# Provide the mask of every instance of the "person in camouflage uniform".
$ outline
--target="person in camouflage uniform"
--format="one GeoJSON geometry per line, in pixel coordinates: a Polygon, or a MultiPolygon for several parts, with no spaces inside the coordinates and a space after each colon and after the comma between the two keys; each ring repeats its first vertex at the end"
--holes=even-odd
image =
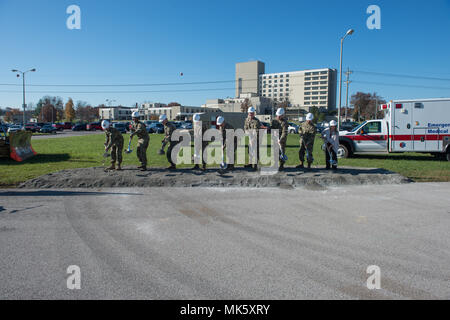
{"type": "Polygon", "coordinates": [[[244,127],[244,131],[247,132],[254,129],[256,130],[256,143],[257,153],[256,164],[253,165],[250,163],[244,167],[251,168],[252,166],[254,170],[257,170],[257,165],[259,161],[259,129],[261,129],[261,124],[259,120],[255,117],[255,113],[256,111],[254,107],[250,107],[248,110],[248,116],[245,121],[244,127]]]}
{"type": "MultiPolygon", "coordinates": [[[[226,148],[226,147],[228,143],[226,132],[226,130],[234,130],[234,127],[225,121],[224,117],[220,116],[216,119],[216,124],[218,127],[219,132],[220,130],[221,136],[222,149],[224,153],[226,148]]],[[[237,137],[234,137],[233,142],[234,151],[234,155],[236,155],[237,145],[237,137]]],[[[233,171],[234,169],[234,162],[233,164],[229,164],[227,167],[228,170],[233,171]]]]}
{"type": "Polygon", "coordinates": [[[132,114],[133,121],[130,132],[131,130],[130,141],[136,134],[138,137],[138,141],[136,153],[141,165],[137,167],[142,171],[146,171],[147,167],[147,149],[149,145],[149,135],[146,128],[145,124],[139,121],[139,114],[137,111],[132,114]]]}
{"type": "MultiPolygon", "coordinates": [[[[280,150],[280,155],[285,155],[286,153],[286,149],[289,127],[289,125],[287,121],[284,116],[285,115],[285,111],[283,108],[279,108],[276,113],[277,117],[277,118],[272,121],[271,125],[271,129],[280,130],[279,140],[280,150]]],[[[280,159],[280,164],[279,171],[283,171],[285,162],[283,159],[280,159]]]]}
{"type": "Polygon", "coordinates": [[[172,161],[171,156],[172,150],[177,143],[176,141],[172,141],[172,135],[176,128],[174,124],[168,121],[167,116],[164,114],[160,116],[159,121],[161,123],[164,125],[164,138],[162,141],[169,145],[169,146],[166,153],[167,159],[170,164],[170,166],[166,169],[172,170],[176,169],[176,164],[172,161]]]}
{"type": "MultiPolygon", "coordinates": [[[[205,150],[209,143],[208,141],[203,141],[203,134],[209,129],[208,126],[208,122],[202,122],[199,114],[195,114],[193,118],[194,135],[195,134],[199,134],[202,139],[202,145],[201,154],[195,155],[196,156],[201,157],[202,161],[202,171],[206,171],[206,163],[204,159],[204,154],[205,150]],[[201,123],[201,128],[200,126],[201,123]]],[[[194,170],[199,170],[200,168],[199,164],[195,163],[193,168],[191,169],[194,170]]]]}
{"type": "Polygon", "coordinates": [[[108,152],[111,148],[111,166],[106,170],[121,170],[122,156],[124,141],[123,137],[120,131],[115,128],[111,127],[109,121],[103,120],[101,125],[104,131],[106,136],[106,140],[104,144],[105,146],[105,151],[108,152]],[[116,165],[117,162],[117,167],[116,165]]]}
{"type": "Polygon", "coordinates": [[[313,161],[313,151],[314,143],[316,132],[316,128],[312,121],[313,121],[314,117],[310,112],[306,117],[306,121],[303,123],[299,129],[300,141],[300,146],[299,155],[300,165],[296,167],[302,169],[304,168],[305,150],[307,154],[307,158],[308,168],[309,170],[313,161]]]}

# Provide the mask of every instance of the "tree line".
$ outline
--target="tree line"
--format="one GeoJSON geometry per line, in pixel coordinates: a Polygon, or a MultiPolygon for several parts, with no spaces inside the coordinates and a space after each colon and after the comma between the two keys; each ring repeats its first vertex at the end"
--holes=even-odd
{"type": "MultiPolygon", "coordinates": [[[[76,105],[71,97],[64,105],[62,97],[50,96],[43,96],[38,102],[35,109],[27,112],[31,112],[32,117],[37,118],[39,122],[59,122],[63,121],[72,122],[76,120],[83,122],[91,122],[97,120],[99,117],[99,108],[106,106],[102,104],[96,107],[92,106],[86,102],[77,100],[76,105]]],[[[4,117],[5,121],[9,122],[13,121],[15,115],[23,115],[22,111],[19,109],[10,109],[5,112],[4,117]]]]}

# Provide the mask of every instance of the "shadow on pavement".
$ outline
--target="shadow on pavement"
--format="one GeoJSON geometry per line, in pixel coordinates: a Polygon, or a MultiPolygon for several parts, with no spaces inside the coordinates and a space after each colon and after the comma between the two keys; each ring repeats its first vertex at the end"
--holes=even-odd
{"type": "Polygon", "coordinates": [[[138,193],[133,193],[111,192],[99,192],[71,191],[65,191],[43,190],[37,191],[14,191],[0,192],[0,197],[5,196],[16,196],[20,197],[25,196],[29,196],[33,197],[38,196],[91,196],[112,195],[131,195],[138,196],[144,194],[138,193]]]}

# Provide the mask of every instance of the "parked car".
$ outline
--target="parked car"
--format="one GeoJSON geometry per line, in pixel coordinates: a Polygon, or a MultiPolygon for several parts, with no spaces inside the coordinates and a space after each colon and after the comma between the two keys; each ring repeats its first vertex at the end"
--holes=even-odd
{"type": "Polygon", "coordinates": [[[147,126],[147,131],[150,133],[164,133],[164,127],[161,123],[157,122],[156,123],[152,123],[148,128],[147,126]]]}
{"type": "Polygon", "coordinates": [[[86,130],[87,125],[86,124],[78,123],[80,124],[76,124],[72,127],[72,131],[86,131],[87,129],[86,130]]]}
{"type": "Polygon", "coordinates": [[[51,133],[56,134],[57,130],[57,129],[52,126],[53,125],[47,124],[45,125],[41,128],[40,128],[39,132],[42,133],[51,133]]]}
{"type": "Polygon", "coordinates": [[[173,121],[175,122],[171,122],[175,125],[176,129],[180,129],[182,124],[180,121],[173,121]]]}
{"type": "Polygon", "coordinates": [[[127,132],[126,128],[126,124],[121,122],[117,122],[112,124],[113,128],[117,129],[118,130],[122,133],[126,133],[127,132]]]}
{"type": "Polygon", "coordinates": [[[296,123],[289,122],[288,132],[292,134],[298,134],[299,130],[299,125],[295,124],[296,123]]]}
{"type": "Polygon", "coordinates": [[[64,122],[63,128],[65,129],[63,130],[69,130],[71,129],[73,125],[72,122],[64,122]]]}
{"type": "Polygon", "coordinates": [[[64,129],[64,124],[62,123],[53,123],[52,125],[55,129],[59,131],[63,131],[64,129]]]}
{"type": "Polygon", "coordinates": [[[90,131],[103,130],[101,126],[101,122],[93,122],[88,124],[87,123],[86,130],[90,131]]]}
{"type": "Polygon", "coordinates": [[[39,132],[40,128],[36,123],[29,123],[25,125],[25,129],[26,131],[30,131],[34,133],[35,132],[39,132]]]}
{"type": "Polygon", "coordinates": [[[11,125],[10,127],[9,125],[8,132],[8,133],[17,132],[15,131],[20,131],[22,128],[22,126],[20,125],[11,125]]]}
{"type": "Polygon", "coordinates": [[[190,122],[186,122],[182,124],[181,127],[183,129],[193,129],[193,124],[190,122]]]}

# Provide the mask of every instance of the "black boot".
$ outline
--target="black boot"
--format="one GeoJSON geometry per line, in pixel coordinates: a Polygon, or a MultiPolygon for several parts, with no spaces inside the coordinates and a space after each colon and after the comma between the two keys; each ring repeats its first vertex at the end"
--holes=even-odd
{"type": "Polygon", "coordinates": [[[194,164],[196,165],[190,170],[199,170],[200,168],[198,164],[194,164]]]}

